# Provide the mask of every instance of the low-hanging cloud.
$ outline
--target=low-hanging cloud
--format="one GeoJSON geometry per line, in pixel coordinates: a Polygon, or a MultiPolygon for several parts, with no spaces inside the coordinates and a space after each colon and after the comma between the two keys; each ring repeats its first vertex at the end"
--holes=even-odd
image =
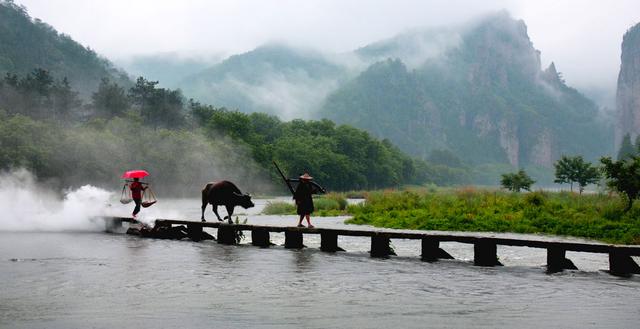
{"type": "Polygon", "coordinates": [[[338,79],[316,79],[312,78],[302,70],[298,70],[287,75],[275,72],[269,75],[258,85],[253,85],[232,77],[228,77],[220,84],[212,86],[211,91],[219,90],[223,88],[231,88],[242,97],[246,97],[252,104],[252,108],[263,109],[278,116],[284,120],[299,118],[307,119],[312,117],[328,94],[338,88],[339,84],[338,79]]]}

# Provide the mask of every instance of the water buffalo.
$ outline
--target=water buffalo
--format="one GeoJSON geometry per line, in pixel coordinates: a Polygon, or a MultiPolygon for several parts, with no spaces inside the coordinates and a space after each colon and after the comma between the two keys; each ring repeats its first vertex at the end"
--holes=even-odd
{"type": "Polygon", "coordinates": [[[209,183],[202,189],[202,215],[201,220],[205,222],[204,213],[205,209],[208,203],[212,204],[212,209],[219,221],[224,221],[220,217],[217,211],[218,206],[223,205],[225,206],[227,211],[229,223],[233,223],[231,218],[235,206],[241,206],[246,209],[254,206],[254,204],[251,200],[251,196],[248,194],[243,194],[232,182],[226,181],[221,181],[216,183],[209,183]]]}

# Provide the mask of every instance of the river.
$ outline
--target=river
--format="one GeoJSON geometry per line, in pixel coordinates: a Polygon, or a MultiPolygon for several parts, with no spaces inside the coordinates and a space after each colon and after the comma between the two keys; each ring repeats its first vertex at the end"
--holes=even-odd
{"type": "MultiPolygon", "coordinates": [[[[498,247],[498,254],[505,267],[477,267],[472,265],[473,245],[443,242],[442,247],[457,258],[433,263],[420,262],[420,241],[392,240],[398,256],[387,259],[371,259],[368,254],[370,240],[362,237],[340,237],[339,243],[347,252],[325,253],[318,250],[319,238],[313,234],[305,236],[306,249],[288,250],[280,246],[285,238],[280,234],[272,234],[272,242],[279,245],[266,249],[250,246],[250,236],[239,246],[219,245],[213,241],[199,242],[146,239],[126,235],[83,230],[55,232],[0,232],[0,328],[386,328],[637,328],[640,321],[640,276],[619,279],[600,270],[608,268],[607,255],[567,252],[568,256],[580,270],[548,275],[544,273],[546,250],[518,247],[498,247]]],[[[143,210],[143,219],[150,220],[156,217],[198,219],[200,212],[198,200],[171,200],[143,210]]],[[[256,200],[257,207],[247,210],[237,208],[238,218],[256,224],[295,224],[295,216],[267,216],[257,215],[267,200],[256,200]]],[[[313,218],[316,227],[341,227],[345,218],[313,218]]],[[[110,210],[113,214],[127,215],[130,206],[114,205],[110,210]]],[[[213,220],[213,215],[209,209],[206,218],[213,220]]]]}

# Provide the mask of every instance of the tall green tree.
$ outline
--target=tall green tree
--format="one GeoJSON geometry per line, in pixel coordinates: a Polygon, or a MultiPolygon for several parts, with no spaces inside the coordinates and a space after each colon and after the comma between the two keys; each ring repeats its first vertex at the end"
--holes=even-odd
{"type": "Polygon", "coordinates": [[[501,183],[502,187],[514,192],[519,192],[523,189],[529,191],[531,187],[535,182],[525,171],[521,169],[517,173],[513,173],[503,174],[501,179],[501,183]]]}
{"type": "Polygon", "coordinates": [[[78,108],[82,105],[82,102],[78,96],[78,93],[72,89],[66,76],[63,80],[58,82],[53,85],[51,93],[51,101],[54,117],[60,120],[69,120],[74,113],[74,110],[78,108]]]}
{"type": "Polygon", "coordinates": [[[608,186],[613,189],[625,195],[628,201],[625,212],[632,208],[634,200],[640,197],[640,156],[632,156],[626,160],[613,161],[610,157],[605,157],[601,158],[601,163],[604,165],[603,170],[604,174],[608,181],[608,186]]]}
{"type": "Polygon", "coordinates": [[[128,95],[133,105],[136,106],[142,116],[146,119],[148,119],[148,116],[153,112],[149,109],[152,105],[155,94],[155,87],[158,83],[158,81],[151,81],[147,80],[143,77],[138,77],[134,86],[129,89],[128,95]]]}
{"type": "Polygon", "coordinates": [[[571,187],[571,191],[573,191],[573,182],[578,183],[580,193],[582,193],[586,185],[597,183],[600,177],[600,174],[597,168],[591,165],[591,163],[585,162],[581,155],[572,157],[566,156],[561,156],[563,157],[554,164],[555,170],[555,182],[560,184],[569,183],[571,187]]]}
{"type": "Polygon", "coordinates": [[[129,108],[130,104],[129,100],[124,89],[114,82],[112,82],[107,78],[103,78],[100,83],[97,91],[92,94],[93,105],[95,112],[99,117],[110,118],[121,115],[129,108]]]}
{"type": "Polygon", "coordinates": [[[162,88],[155,88],[159,81],[150,81],[140,76],[136,81],[136,83],[129,91],[129,96],[132,103],[134,105],[145,122],[155,127],[160,127],[173,128],[181,126],[184,122],[184,117],[187,112],[183,112],[185,100],[180,90],[173,90],[162,88]]]}

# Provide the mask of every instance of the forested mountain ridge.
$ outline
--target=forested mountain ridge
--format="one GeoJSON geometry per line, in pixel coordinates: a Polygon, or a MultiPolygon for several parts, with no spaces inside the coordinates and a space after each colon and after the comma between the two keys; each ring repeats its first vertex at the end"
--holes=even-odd
{"type": "MultiPolygon", "coordinates": [[[[213,180],[230,179],[257,192],[268,193],[285,189],[271,162],[275,159],[287,174],[294,176],[308,170],[331,190],[372,189],[430,182],[443,185],[465,180],[465,171],[411,158],[388,141],[371,137],[367,132],[344,125],[336,125],[328,120],[311,121],[295,120],[286,122],[263,113],[246,114],[202,104],[185,98],[180,90],[160,88],[158,82],[139,77],[133,84],[127,79],[122,82],[109,75],[103,76],[95,88],[87,91],[89,97],[80,98],[77,85],[90,89],[91,79],[110,72],[111,64],[44,23],[31,20],[23,7],[4,0],[1,14],[17,22],[15,26],[3,19],[2,39],[12,41],[1,44],[6,73],[0,80],[0,171],[24,168],[35,174],[38,178],[60,188],[79,186],[89,183],[110,188],[119,184],[120,173],[127,168],[144,168],[150,171],[163,193],[184,196],[198,195],[202,183],[213,180]],[[32,58],[15,58],[26,48],[41,53],[32,58]],[[68,77],[67,73],[81,76],[80,84],[68,77]],[[41,40],[44,45],[30,45],[41,40]]],[[[328,73],[328,64],[303,57],[283,59],[277,47],[263,49],[254,55],[280,60],[278,67],[307,67],[306,74],[314,78],[328,73]]],[[[246,66],[244,78],[254,77],[256,66],[246,66]]]]}
{"type": "MultiPolygon", "coordinates": [[[[514,166],[536,166],[549,167],[562,154],[580,154],[590,159],[612,152],[612,128],[599,117],[596,105],[574,89],[567,86],[553,64],[545,71],[541,71],[539,53],[530,42],[524,22],[512,19],[505,11],[487,17],[471,27],[450,36],[454,40],[437,56],[425,59],[423,64],[409,69],[402,57],[384,60],[372,65],[353,80],[327,97],[321,115],[341,123],[351,124],[369,131],[382,138],[388,138],[406,152],[426,159],[433,150],[443,149],[451,151],[468,162],[477,164],[497,162],[508,163],[514,166]]],[[[364,57],[394,55],[402,53],[399,48],[407,49],[406,42],[421,39],[402,36],[376,45],[360,49],[358,53],[364,57]]]]}
{"type": "Polygon", "coordinates": [[[314,107],[318,107],[326,95],[338,86],[338,82],[346,73],[343,67],[328,60],[321,54],[311,50],[297,49],[278,43],[271,43],[242,54],[232,56],[221,62],[196,74],[186,77],[179,84],[187,96],[212,104],[222,104],[226,107],[246,112],[263,112],[277,115],[286,119],[309,117],[314,107]]]}
{"type": "Polygon", "coordinates": [[[16,4],[10,0],[0,0],[0,76],[4,76],[8,73],[20,75],[25,75],[36,69],[44,69],[57,79],[68,78],[72,83],[72,87],[83,96],[87,96],[96,90],[102,78],[108,78],[123,85],[131,85],[130,81],[124,72],[117,69],[106,59],[102,58],[89,48],[81,45],[67,35],[59,33],[51,26],[37,19],[32,19],[28,14],[25,8],[16,4]]]}
{"type": "Polygon", "coordinates": [[[404,151],[423,159],[429,159],[432,152],[443,150],[452,153],[471,165],[494,163],[516,166],[548,168],[563,154],[579,154],[590,160],[613,152],[613,126],[610,118],[604,118],[595,103],[565,83],[554,64],[543,70],[541,66],[540,53],[529,38],[525,22],[513,19],[507,12],[498,12],[461,27],[410,31],[389,39],[373,43],[346,54],[332,55],[300,51],[284,45],[267,45],[250,52],[234,56],[211,68],[185,79],[181,85],[186,94],[245,112],[267,112],[286,118],[324,118],[365,129],[380,138],[387,138],[404,151]]]}

